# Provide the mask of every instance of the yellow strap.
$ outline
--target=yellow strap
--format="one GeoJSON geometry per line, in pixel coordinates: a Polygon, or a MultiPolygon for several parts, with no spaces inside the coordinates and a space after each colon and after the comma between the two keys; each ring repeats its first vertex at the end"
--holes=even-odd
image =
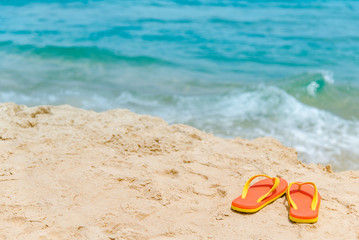
{"type": "Polygon", "coordinates": [[[266,175],[262,174],[258,175],[256,175],[247,180],[242,191],[242,199],[246,199],[245,198],[248,192],[249,186],[253,179],[257,178],[258,177],[266,177],[273,180],[273,187],[264,195],[257,200],[257,202],[261,202],[264,199],[272,192],[276,189],[280,182],[278,178],[272,178],[266,175]]]}
{"type": "Polygon", "coordinates": [[[287,191],[287,197],[290,204],[296,210],[298,209],[297,206],[292,199],[290,195],[290,190],[292,185],[295,184],[299,185],[298,191],[300,191],[301,186],[305,184],[308,184],[313,186],[315,191],[314,192],[313,200],[312,201],[311,206],[311,210],[314,212],[317,206],[318,198],[318,193],[316,185],[312,182],[305,182],[303,183],[293,182],[289,184],[287,191]]]}

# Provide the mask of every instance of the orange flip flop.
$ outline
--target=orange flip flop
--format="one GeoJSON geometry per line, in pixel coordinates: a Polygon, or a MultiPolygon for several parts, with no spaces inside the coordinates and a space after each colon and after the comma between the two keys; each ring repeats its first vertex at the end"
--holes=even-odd
{"type": "Polygon", "coordinates": [[[289,217],[291,221],[299,223],[314,223],[318,221],[319,210],[321,199],[315,184],[311,182],[303,182],[305,183],[298,182],[290,183],[287,192],[287,198],[290,205],[289,217]]]}
{"type": "Polygon", "coordinates": [[[255,175],[246,182],[242,191],[242,195],[232,201],[231,208],[236,211],[248,213],[253,213],[258,211],[267,205],[280,197],[285,194],[288,185],[287,181],[281,178],[276,177],[272,178],[266,175],[255,175]],[[257,182],[251,186],[249,186],[253,179],[258,177],[266,177],[266,179],[261,180],[257,182]]]}

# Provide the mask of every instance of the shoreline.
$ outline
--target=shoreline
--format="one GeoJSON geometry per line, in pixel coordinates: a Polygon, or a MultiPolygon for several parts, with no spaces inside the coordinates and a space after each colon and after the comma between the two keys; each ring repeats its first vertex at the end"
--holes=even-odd
{"type": "Polygon", "coordinates": [[[271,138],[259,138],[254,140],[236,139],[223,139],[182,124],[170,125],[160,118],[133,113],[128,110],[116,109],[99,113],[67,106],[45,106],[29,107],[8,103],[0,103],[0,180],[2,191],[2,209],[0,238],[23,239],[46,237],[56,239],[199,239],[204,238],[211,239],[306,239],[310,238],[343,239],[354,239],[359,237],[359,193],[357,189],[359,182],[359,171],[332,172],[330,165],[306,164],[298,161],[296,149],[283,146],[278,140],[271,138]],[[297,181],[310,181],[315,182],[322,197],[318,223],[314,224],[292,224],[288,218],[288,205],[284,196],[255,214],[241,214],[230,210],[231,201],[239,196],[246,180],[253,175],[261,173],[285,178],[288,182],[297,181]],[[341,228],[336,227],[339,220],[341,228]]]}

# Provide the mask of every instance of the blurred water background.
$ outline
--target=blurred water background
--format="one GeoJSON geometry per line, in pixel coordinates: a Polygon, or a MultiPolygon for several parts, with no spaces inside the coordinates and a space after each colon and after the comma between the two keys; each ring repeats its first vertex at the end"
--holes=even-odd
{"type": "Polygon", "coordinates": [[[68,1],[40,0],[34,1],[13,0],[0,2],[0,102],[13,102],[32,106],[69,104],[78,107],[99,111],[117,108],[126,108],[138,113],[160,116],[170,123],[184,123],[225,138],[241,137],[251,139],[262,136],[273,136],[286,145],[297,148],[301,161],[333,165],[336,170],[359,169],[359,1],[324,0],[320,1],[294,1],[174,0],[68,1]]]}

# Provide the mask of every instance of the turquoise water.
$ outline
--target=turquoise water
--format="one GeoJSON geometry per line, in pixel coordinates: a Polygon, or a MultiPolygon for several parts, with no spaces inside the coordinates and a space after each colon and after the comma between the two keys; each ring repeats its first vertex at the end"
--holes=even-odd
{"type": "Polygon", "coordinates": [[[178,0],[168,1],[149,0],[137,1],[13,1],[0,1],[0,102],[12,102],[29,105],[49,104],[53,105],[68,104],[87,109],[102,111],[114,108],[127,108],[135,112],[159,116],[171,123],[184,123],[229,139],[238,136],[251,139],[262,136],[273,136],[285,144],[296,148],[302,161],[326,164],[330,163],[338,170],[359,169],[359,1],[182,1],[178,0]]]}

